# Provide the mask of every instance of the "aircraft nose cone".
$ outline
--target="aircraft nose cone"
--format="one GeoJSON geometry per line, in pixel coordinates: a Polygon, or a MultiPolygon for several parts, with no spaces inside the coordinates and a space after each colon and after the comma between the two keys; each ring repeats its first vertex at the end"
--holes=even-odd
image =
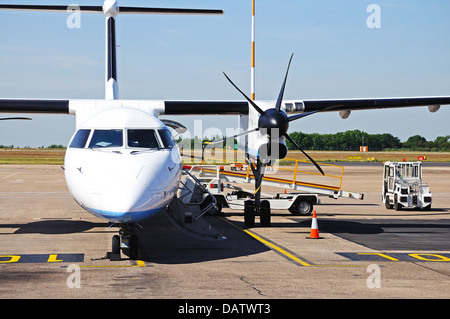
{"type": "Polygon", "coordinates": [[[144,185],[144,187],[148,190],[156,190],[160,189],[161,183],[161,181],[158,175],[153,169],[148,166],[143,166],[136,177],[136,178],[140,184],[144,185]]]}
{"type": "Polygon", "coordinates": [[[138,175],[129,173],[118,177],[103,193],[103,205],[106,210],[111,211],[124,212],[122,213],[143,211],[155,203],[157,199],[155,198],[161,186],[161,181],[157,174],[149,166],[143,166],[137,174],[138,175]]]}

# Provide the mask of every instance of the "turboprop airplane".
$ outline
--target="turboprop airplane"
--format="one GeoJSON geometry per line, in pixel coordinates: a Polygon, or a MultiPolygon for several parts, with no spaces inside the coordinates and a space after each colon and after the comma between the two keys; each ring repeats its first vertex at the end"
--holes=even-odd
{"type": "MultiPolygon", "coordinates": [[[[195,216],[188,214],[177,198],[177,191],[183,169],[179,150],[168,128],[171,127],[181,132],[185,129],[183,124],[159,118],[164,115],[240,115],[243,132],[232,136],[246,139],[240,146],[255,176],[255,201],[247,203],[243,213],[249,215],[270,214],[268,203],[260,200],[262,178],[266,166],[287,155],[286,139],[290,140],[299,150],[305,154],[323,175],[323,169],[297,145],[288,134],[289,123],[319,112],[339,112],[342,118],[347,118],[352,110],[365,110],[402,107],[427,106],[431,112],[436,112],[440,106],[450,104],[450,96],[363,99],[283,100],[290,62],[277,100],[273,101],[255,101],[249,98],[225,75],[230,82],[245,98],[241,101],[208,100],[202,101],[176,100],[119,100],[116,59],[116,17],[121,14],[223,14],[222,10],[133,7],[119,6],[116,0],[105,0],[102,6],[79,6],[78,11],[90,13],[103,13],[106,18],[106,65],[105,100],[37,99],[0,99],[0,113],[35,113],[76,115],[76,130],[68,145],[65,157],[64,170],[68,188],[77,203],[88,212],[103,219],[121,226],[119,233],[112,240],[112,256],[120,255],[121,249],[133,259],[138,259],[138,241],[132,226],[163,210],[181,226],[205,239],[224,239],[202,224],[194,231],[190,228],[193,221],[200,222],[205,207],[195,216]],[[199,235],[198,229],[205,231],[199,235]]],[[[57,5],[28,5],[0,4],[0,10],[15,10],[67,12],[69,6],[57,5]]],[[[214,206],[212,198],[208,204],[214,206]]]]}

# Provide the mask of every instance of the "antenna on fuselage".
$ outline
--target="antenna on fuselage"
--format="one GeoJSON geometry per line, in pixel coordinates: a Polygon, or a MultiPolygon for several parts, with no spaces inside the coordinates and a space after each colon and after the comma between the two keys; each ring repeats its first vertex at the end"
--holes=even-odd
{"type": "MultiPolygon", "coordinates": [[[[81,12],[98,13],[103,13],[106,17],[106,70],[105,93],[105,99],[109,100],[118,98],[118,91],[117,72],[115,19],[118,14],[195,14],[212,15],[223,14],[223,10],[207,9],[190,9],[168,8],[129,7],[119,6],[117,0],[105,0],[103,6],[80,6],[76,8],[81,12]]],[[[5,4],[0,6],[0,10],[13,10],[36,11],[67,12],[73,13],[74,5],[67,6],[61,5],[25,5],[5,4]]]]}

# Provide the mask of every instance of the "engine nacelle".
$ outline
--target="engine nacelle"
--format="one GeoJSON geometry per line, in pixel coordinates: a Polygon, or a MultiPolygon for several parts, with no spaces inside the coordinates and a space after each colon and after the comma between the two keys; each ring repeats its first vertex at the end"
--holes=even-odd
{"type": "Polygon", "coordinates": [[[436,112],[440,109],[440,105],[429,105],[428,108],[431,113],[435,113],[436,112]]]}
{"type": "Polygon", "coordinates": [[[342,110],[344,111],[340,111],[339,114],[342,119],[346,119],[350,116],[351,112],[350,110],[342,110]]]}
{"type": "Polygon", "coordinates": [[[278,142],[280,141],[272,141],[272,143],[271,144],[267,143],[261,144],[258,149],[258,155],[261,161],[266,162],[272,161],[285,158],[287,155],[288,151],[287,146],[283,143],[278,142]]]}
{"type": "MultiPolygon", "coordinates": [[[[283,133],[285,132],[275,128],[260,128],[259,130],[239,137],[239,144],[242,150],[253,158],[258,158],[265,163],[273,162],[276,160],[286,158],[288,151],[283,133]]],[[[244,116],[240,118],[240,128],[244,131],[250,130],[259,127],[259,121],[260,117],[259,113],[250,106],[248,116],[244,116]]],[[[264,110],[268,109],[273,106],[269,103],[267,103],[258,101],[258,105],[264,110]]]]}
{"type": "Polygon", "coordinates": [[[263,163],[267,163],[277,161],[275,160],[286,158],[288,151],[284,137],[278,137],[278,135],[272,135],[270,139],[268,135],[261,131],[265,130],[261,130],[248,136],[248,153],[251,157],[255,158],[259,158],[263,163]]]}

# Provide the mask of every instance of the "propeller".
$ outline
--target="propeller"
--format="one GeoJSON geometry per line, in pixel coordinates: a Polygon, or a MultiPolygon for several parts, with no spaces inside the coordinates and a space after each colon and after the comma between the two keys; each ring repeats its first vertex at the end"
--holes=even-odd
{"type": "MultiPolygon", "coordinates": [[[[252,100],[243,93],[231,80],[224,72],[224,74],[227,79],[245,98],[260,115],[258,122],[258,128],[245,132],[248,133],[262,129],[266,129],[270,138],[272,128],[273,129],[279,129],[279,136],[283,136],[286,138],[299,150],[312,162],[322,175],[324,175],[322,168],[288,135],[289,122],[314,114],[319,111],[314,111],[290,116],[288,117],[286,113],[280,109],[282,104],[287,79],[290,66],[293,57],[293,53],[290,58],[289,62],[283,83],[274,108],[270,108],[264,111],[252,100]]],[[[243,133],[238,135],[245,134],[243,133]]]]}

